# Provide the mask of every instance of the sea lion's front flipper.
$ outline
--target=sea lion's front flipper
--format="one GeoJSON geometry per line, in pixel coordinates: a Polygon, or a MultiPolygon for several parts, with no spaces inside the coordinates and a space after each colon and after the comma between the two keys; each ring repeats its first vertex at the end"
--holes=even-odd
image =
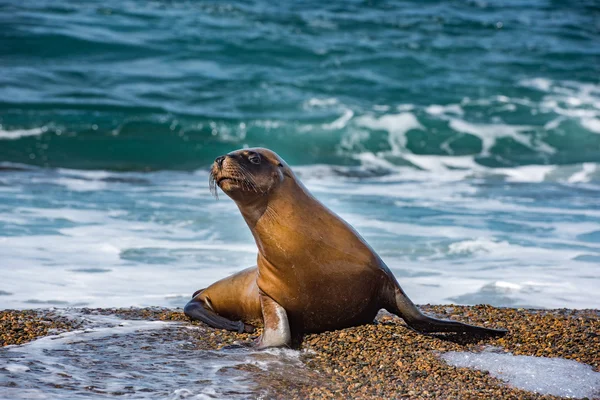
{"type": "Polygon", "coordinates": [[[455,321],[436,319],[423,314],[406,295],[396,282],[394,292],[394,302],[388,310],[404,319],[405,322],[412,328],[420,332],[435,333],[449,332],[460,333],[467,333],[491,336],[504,336],[508,331],[504,329],[494,329],[481,327],[455,321]]]}
{"type": "Polygon", "coordinates": [[[291,347],[291,331],[286,310],[278,303],[268,296],[261,292],[260,297],[261,306],[264,324],[264,331],[257,344],[257,348],[278,347],[291,347]]]}
{"type": "Polygon", "coordinates": [[[232,321],[217,314],[205,306],[203,302],[194,298],[188,302],[184,308],[184,313],[193,320],[198,320],[203,322],[212,327],[220,329],[224,329],[232,331],[236,331],[239,333],[245,332],[250,333],[254,331],[254,327],[241,321],[232,321]]]}

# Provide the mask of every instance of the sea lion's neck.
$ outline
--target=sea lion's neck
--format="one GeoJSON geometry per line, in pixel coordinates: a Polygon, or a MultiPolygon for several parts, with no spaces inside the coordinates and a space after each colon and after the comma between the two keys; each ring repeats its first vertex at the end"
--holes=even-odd
{"type": "MultiPolygon", "coordinates": [[[[298,221],[293,222],[298,216],[298,211],[314,207],[314,202],[320,205],[301,183],[295,179],[287,179],[275,190],[270,191],[266,195],[255,198],[251,201],[243,202],[235,201],[242,215],[251,231],[260,250],[265,239],[265,235],[272,236],[273,229],[276,229],[275,225],[280,225],[282,220],[285,220],[287,225],[295,225],[298,221]]],[[[303,211],[299,214],[308,214],[303,211]]]]}
{"type": "Polygon", "coordinates": [[[268,198],[260,196],[262,197],[257,198],[254,200],[246,202],[236,202],[237,205],[243,217],[247,224],[250,228],[252,230],[260,219],[264,214],[268,206],[268,198]]]}
{"type": "Polygon", "coordinates": [[[295,179],[288,179],[283,182],[281,186],[267,194],[250,199],[242,200],[235,200],[237,206],[250,229],[254,232],[256,226],[261,219],[268,219],[269,215],[269,210],[280,209],[282,204],[290,206],[295,202],[304,202],[308,199],[314,200],[303,185],[295,179]]]}
{"type": "Polygon", "coordinates": [[[323,224],[328,218],[328,210],[317,200],[311,194],[299,181],[290,179],[275,192],[270,193],[269,200],[263,213],[254,225],[247,221],[256,243],[260,256],[274,264],[280,265],[293,254],[304,252],[306,243],[321,239],[320,235],[329,228],[323,224]]]}

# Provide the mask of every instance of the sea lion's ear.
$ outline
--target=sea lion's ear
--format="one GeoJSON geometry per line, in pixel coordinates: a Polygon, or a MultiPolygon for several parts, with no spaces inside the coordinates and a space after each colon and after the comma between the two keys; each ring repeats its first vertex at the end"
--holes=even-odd
{"type": "Polygon", "coordinates": [[[278,167],[283,167],[283,165],[280,161],[278,164],[278,167]]]}

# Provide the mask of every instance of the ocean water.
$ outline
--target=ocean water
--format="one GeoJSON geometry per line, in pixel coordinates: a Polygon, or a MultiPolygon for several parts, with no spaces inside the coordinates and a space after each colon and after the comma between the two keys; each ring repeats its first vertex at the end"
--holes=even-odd
{"type": "Polygon", "coordinates": [[[509,353],[503,353],[501,349],[488,348],[479,353],[461,352],[452,351],[442,354],[441,358],[451,365],[458,367],[467,367],[490,372],[491,376],[507,382],[511,386],[537,393],[558,396],[565,398],[589,398],[596,399],[600,397],[600,373],[594,371],[591,366],[567,359],[516,355],[509,353]]]}
{"type": "Polygon", "coordinates": [[[291,376],[294,382],[306,382],[312,376],[300,361],[301,352],[288,349],[269,349],[265,351],[255,351],[247,349],[231,349],[216,351],[198,350],[193,331],[206,329],[174,322],[128,320],[112,316],[97,315],[64,310],[60,313],[83,324],[83,329],[42,338],[24,345],[0,347],[0,398],[8,400],[52,399],[61,400],[118,398],[176,400],[185,399],[204,400],[220,398],[237,400],[265,398],[271,382],[282,376],[291,376]]]}
{"type": "Polygon", "coordinates": [[[115,1],[4,0],[0,5],[0,309],[79,306],[182,306],[194,291],[255,262],[257,249],[234,203],[224,195],[217,201],[209,194],[206,171],[216,156],[246,146],[267,146],[286,159],[313,193],[360,232],[388,264],[409,296],[417,303],[493,304],[499,306],[555,308],[599,308],[600,300],[600,136],[600,7],[597,1],[421,1],[273,2],[115,1]]]}

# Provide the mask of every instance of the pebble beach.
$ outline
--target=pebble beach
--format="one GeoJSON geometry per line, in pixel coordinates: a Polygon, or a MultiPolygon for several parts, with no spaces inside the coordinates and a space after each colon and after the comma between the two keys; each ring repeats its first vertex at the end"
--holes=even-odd
{"type": "MultiPolygon", "coordinates": [[[[561,397],[540,394],[515,388],[484,371],[450,366],[439,355],[449,352],[470,352],[493,351],[520,355],[569,359],[589,365],[598,373],[600,366],[600,312],[596,310],[540,310],[499,308],[484,306],[427,305],[420,308],[427,313],[443,318],[508,329],[510,333],[502,338],[469,337],[464,335],[424,335],[411,330],[397,317],[381,312],[374,324],[304,336],[299,352],[301,361],[306,371],[302,374],[283,373],[276,370],[265,370],[252,363],[240,364],[233,367],[248,372],[256,387],[254,398],[388,398],[421,399],[431,398],[552,399],[561,397]]],[[[222,352],[251,343],[256,334],[239,334],[210,328],[198,322],[189,322],[180,309],[152,308],[130,308],[126,309],[77,309],[81,314],[110,315],[129,320],[174,321],[177,328],[166,333],[156,333],[162,342],[182,336],[193,346],[188,351],[213,350],[222,352]]],[[[43,336],[81,329],[81,323],[55,310],[0,311],[0,346],[19,345],[43,336]]],[[[2,381],[6,387],[19,383],[2,381]]]]}

